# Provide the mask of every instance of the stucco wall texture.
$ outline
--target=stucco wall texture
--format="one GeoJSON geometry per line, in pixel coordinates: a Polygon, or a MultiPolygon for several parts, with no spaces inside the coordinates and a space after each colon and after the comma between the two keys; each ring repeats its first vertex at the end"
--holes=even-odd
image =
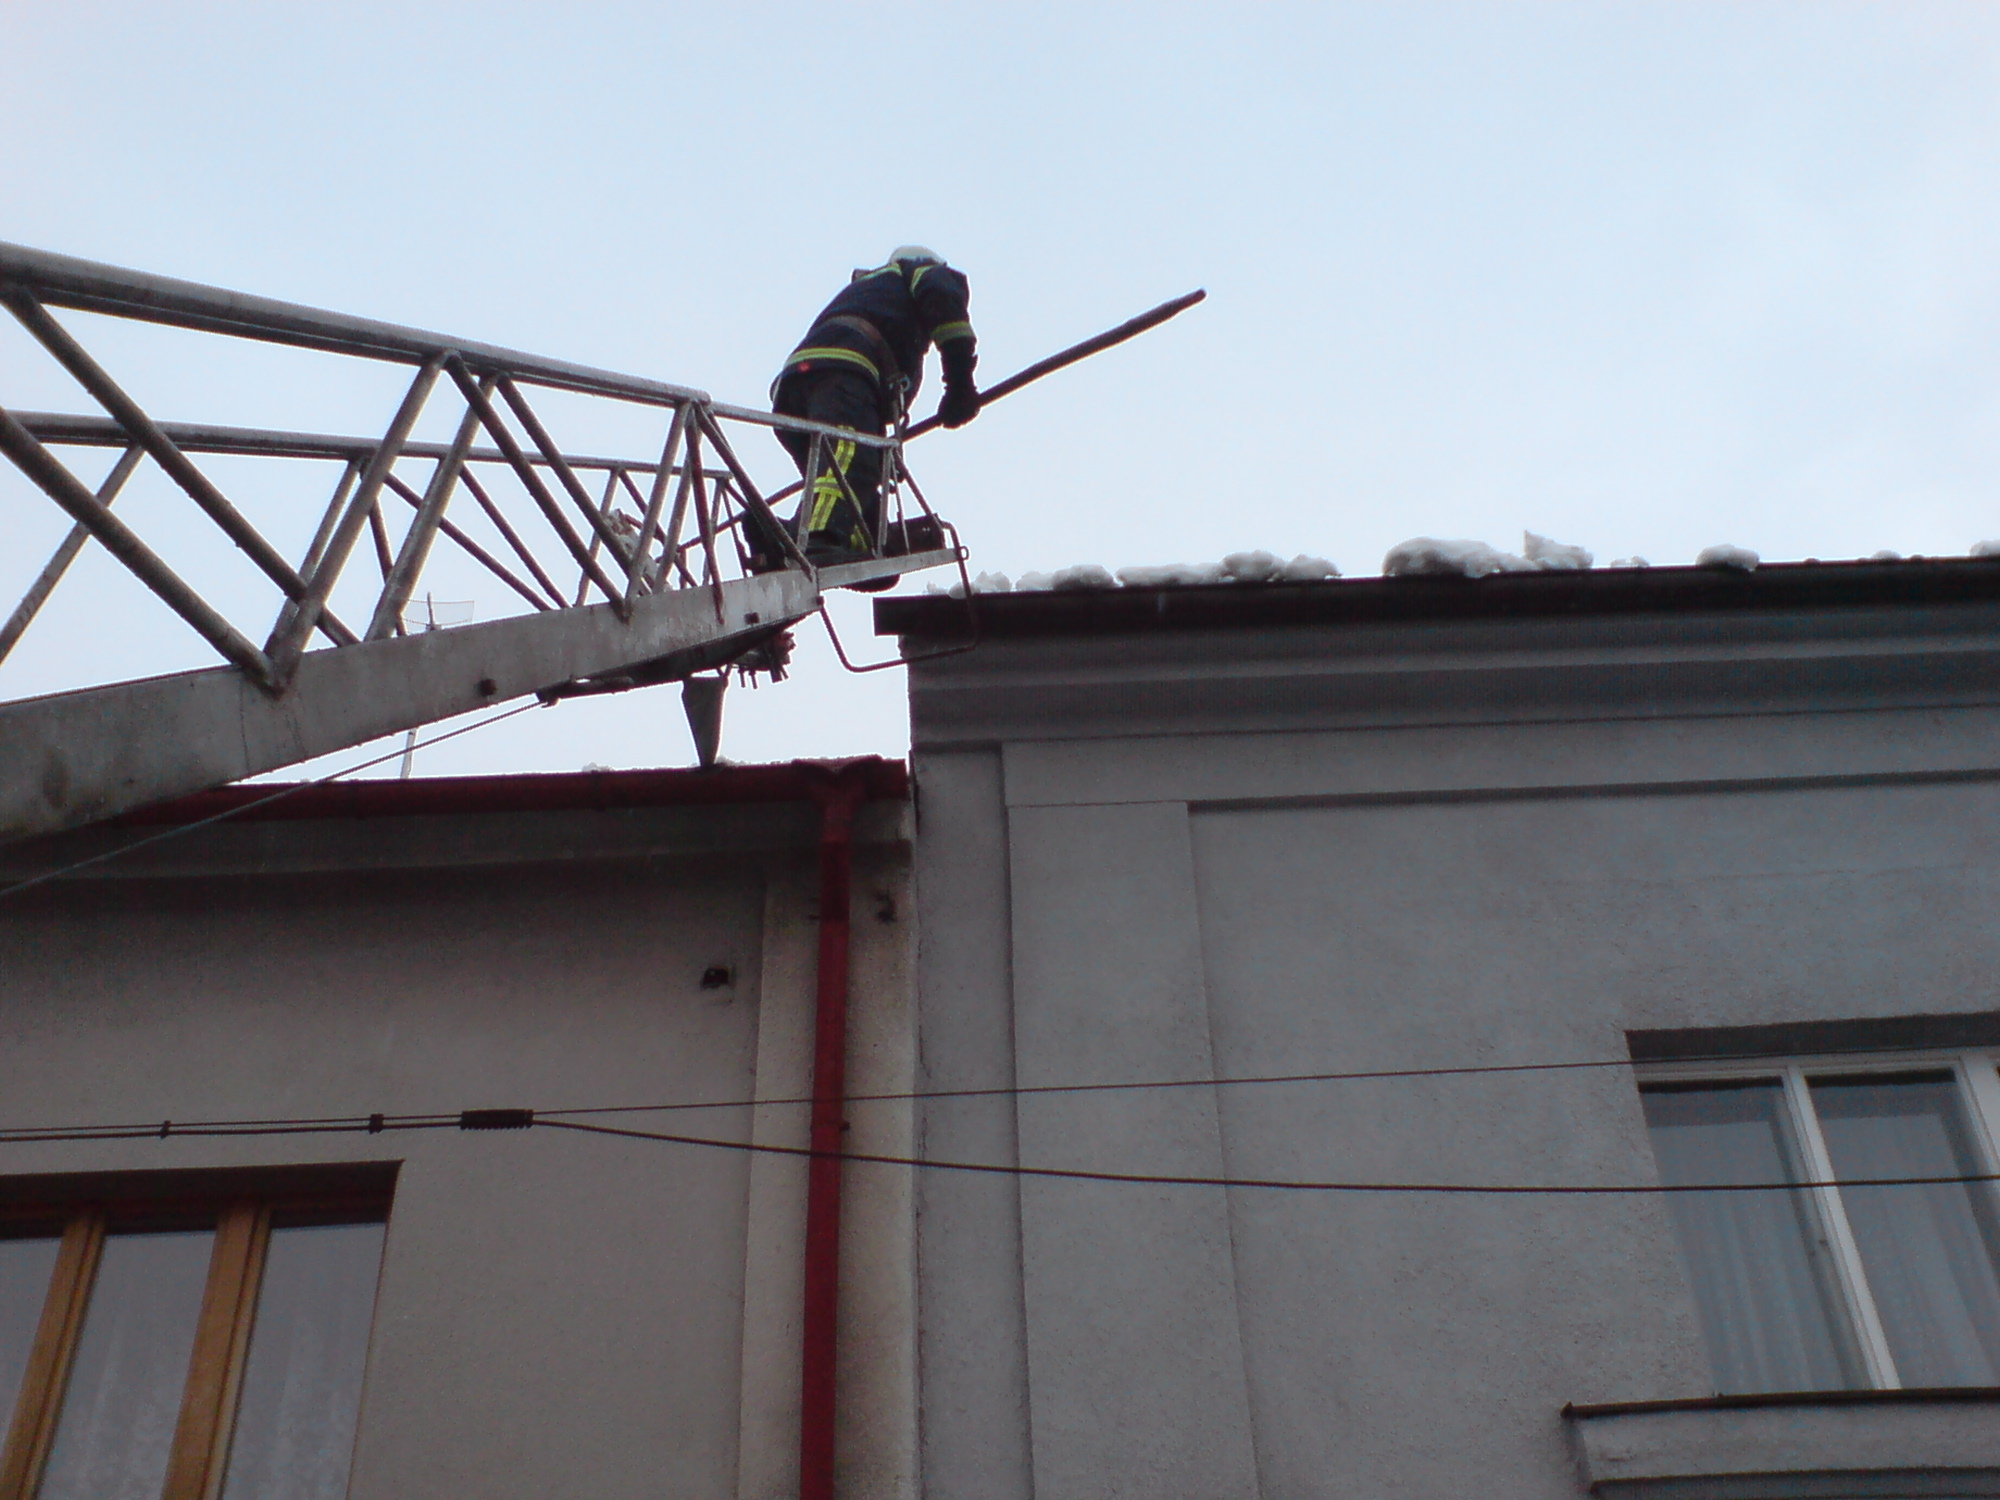
{"type": "MultiPolygon", "coordinates": [[[[6,1125],[415,1113],[796,1098],[809,1092],[817,885],[811,809],[715,808],[262,824],[192,836],[133,873],[52,886],[0,907],[0,1117],[6,1125]],[[730,984],[702,987],[709,967],[732,970],[730,984]]],[[[796,1491],[803,1172],[794,1160],[537,1129],[7,1146],[3,1173],[398,1161],[350,1494],[357,1500],[430,1496],[769,1499],[796,1491]]],[[[844,1317],[860,1330],[849,1352],[841,1461],[857,1493],[908,1495],[915,1489],[909,1185],[886,1168],[851,1185],[844,1317]]],[[[912,1065],[907,946],[907,906],[906,807],[876,806],[864,820],[856,873],[853,1086],[873,1092],[908,1089],[912,1065]]],[[[686,1134],[804,1144],[805,1109],[737,1103],[715,1109],[596,1118],[686,1134]]],[[[884,1105],[854,1116],[859,1149],[908,1153],[907,1111],[884,1105]]]]}
{"type": "MultiPolygon", "coordinates": [[[[2000,953],[2000,691],[1956,674],[1995,663],[2000,617],[1991,606],[1367,625],[1299,624],[1095,634],[1038,629],[1019,598],[998,600],[979,651],[913,665],[923,1076],[929,1088],[1022,1087],[1626,1058],[1626,1031],[1989,1011],[2000,953]]],[[[1564,1405],[1707,1397],[1714,1389],[1671,1225],[1657,1197],[1485,1198],[966,1178],[932,1172],[918,1184],[925,1493],[937,1500],[1129,1497],[1465,1496],[1563,1500],[1589,1493],[1583,1448],[1564,1405]]],[[[921,1115],[928,1153],[1100,1171],[1389,1183],[1643,1184],[1657,1179],[1631,1070],[1619,1068],[930,1100],[921,1115]]],[[[1757,1467],[1756,1423],[1735,1416],[1729,1461],[1757,1467]]],[[[1703,1450],[1699,1413],[1674,1419],[1683,1455],[1703,1450]]],[[[1674,1488],[1672,1494],[1803,1493],[1807,1490],[1674,1488]]],[[[938,644],[905,620],[906,652],[938,644]]]]}

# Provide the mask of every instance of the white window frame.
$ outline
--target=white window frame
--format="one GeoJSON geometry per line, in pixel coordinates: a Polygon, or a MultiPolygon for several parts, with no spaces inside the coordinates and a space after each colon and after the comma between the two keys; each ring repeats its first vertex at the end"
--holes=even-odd
{"type": "MultiPolygon", "coordinates": [[[[1787,1118],[1806,1181],[1830,1184],[1835,1176],[1808,1090],[1808,1080],[1851,1075],[1883,1076],[1898,1073],[1951,1073],[1957,1082],[1983,1172],[2000,1173],[2000,1049],[1974,1048],[1713,1060],[1685,1063],[1648,1063],[1635,1066],[1636,1084],[1772,1081],[1782,1082],[1787,1118]]],[[[1868,1385],[1877,1390],[1903,1389],[1838,1189],[1822,1186],[1803,1191],[1816,1230],[1828,1250],[1849,1332],[1859,1349],[1868,1385]]]]}

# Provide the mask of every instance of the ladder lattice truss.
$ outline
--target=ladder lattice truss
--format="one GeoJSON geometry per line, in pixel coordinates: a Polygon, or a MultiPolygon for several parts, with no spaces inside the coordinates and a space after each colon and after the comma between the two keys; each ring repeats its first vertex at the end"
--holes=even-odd
{"type": "Polygon", "coordinates": [[[92,539],[213,647],[227,665],[0,704],[0,841],[76,825],[164,798],[237,780],[526,694],[616,690],[749,662],[775,663],[780,633],[817,609],[822,590],[962,560],[955,537],[931,515],[903,466],[900,437],[877,438],[715,402],[702,392],[393,325],[0,244],[0,301],[104,411],[97,417],[0,409],[0,449],[75,525],[0,632],[1,661],[92,539]],[[413,367],[413,379],[379,439],[159,422],[145,412],[49,310],[66,308],[413,367]],[[871,559],[814,570],[770,504],[744,468],[728,439],[732,423],[809,433],[814,450],[837,438],[884,447],[885,503],[871,559]],[[112,510],[133,471],[150,460],[269,582],[275,618],[251,632],[212,605],[112,510]],[[291,560],[261,534],[193,459],[218,454],[326,462],[332,493],[303,556],[291,560]],[[657,409],[666,433],[657,457],[622,459],[565,452],[526,397],[539,388],[657,409]],[[405,633],[404,619],[441,537],[523,600],[520,614],[433,632],[405,633]],[[328,602],[358,550],[380,579],[368,617],[338,618],[328,602]],[[442,396],[463,408],[449,444],[411,438],[426,404],[442,396]],[[94,488],[78,479],[55,449],[122,449],[107,478],[94,488]],[[922,512],[900,520],[906,492],[922,512]]]}

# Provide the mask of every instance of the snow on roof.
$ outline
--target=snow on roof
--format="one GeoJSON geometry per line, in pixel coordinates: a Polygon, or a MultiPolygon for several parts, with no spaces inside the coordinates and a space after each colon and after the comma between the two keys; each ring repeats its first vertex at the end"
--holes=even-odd
{"type": "MultiPolygon", "coordinates": [[[[1341,569],[1323,557],[1300,554],[1287,561],[1266,550],[1231,553],[1219,562],[1125,566],[1114,571],[1098,563],[1082,563],[1050,572],[1028,571],[1015,580],[1002,571],[982,571],[971,580],[975,594],[1165,589],[1214,585],[1319,582],[1341,578],[1341,569]]],[[[1481,540],[1416,537],[1390,548],[1380,570],[1384,578],[1452,576],[1473,579],[1516,573],[1592,571],[1594,555],[1583,547],[1524,530],[1521,552],[1507,552],[1481,540]]],[[[1758,552],[1726,541],[1703,549],[1693,561],[1696,567],[1748,573],[1763,565],[1758,552]]],[[[1967,554],[1974,558],[2000,557],[2000,539],[1975,542],[1967,554]]],[[[1619,558],[1606,565],[1609,570],[1647,569],[1653,565],[1637,555],[1619,558]]],[[[928,594],[964,597],[965,584],[929,584],[928,594]]],[[[1893,551],[1879,551],[1863,561],[1890,562],[1906,560],[1893,551]]],[[[1914,553],[1908,561],[1924,560],[1914,553]]]]}

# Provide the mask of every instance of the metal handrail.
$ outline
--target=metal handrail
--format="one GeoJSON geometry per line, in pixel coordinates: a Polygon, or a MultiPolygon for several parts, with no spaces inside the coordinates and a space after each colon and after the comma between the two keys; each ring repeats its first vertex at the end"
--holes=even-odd
{"type": "Polygon", "coordinates": [[[0,454],[71,518],[71,529],[0,629],[0,659],[14,647],[91,541],[198,633],[226,664],[0,703],[0,839],[69,826],[156,799],[259,773],[519,696],[619,690],[729,668],[783,672],[791,627],[815,612],[825,588],[878,583],[912,570],[962,561],[956,546],[891,557],[888,548],[821,570],[776,515],[731,441],[730,422],[800,434],[816,449],[842,442],[883,451],[884,471],[907,482],[897,439],[718,403],[694,388],[626,376],[483,343],[0,244],[0,302],[100,408],[94,415],[0,410],[0,454]],[[69,309],[406,366],[408,383],[380,437],[159,422],[57,315],[69,309]],[[112,508],[142,463],[152,463],[277,591],[267,632],[231,619],[167,559],[188,550],[178,514],[156,551],[139,527],[159,520],[141,505],[112,508]],[[288,558],[196,460],[209,454],[326,462],[334,471],[309,542],[288,558]],[[665,445],[633,458],[567,452],[534,402],[551,388],[667,412],[665,445]],[[453,546],[504,584],[527,610],[436,632],[407,632],[403,618],[438,545],[453,546]],[[109,476],[89,486],[69,466],[77,449],[116,452],[109,476]],[[454,421],[452,442],[417,441],[427,408],[454,421]],[[343,609],[367,599],[350,626],[331,612],[337,589],[343,609]],[[373,555],[365,584],[348,566],[373,555]],[[409,518],[394,536],[385,509],[409,518]],[[333,649],[307,651],[317,632],[333,649]]]}
{"type": "MultiPolygon", "coordinates": [[[[197,423],[159,422],[160,428],[186,453],[308,459],[366,459],[380,444],[379,438],[197,423]]],[[[108,418],[77,414],[16,410],[12,414],[28,431],[45,443],[57,446],[127,447],[131,440],[122,427],[108,418]]],[[[609,456],[564,454],[572,469],[653,475],[659,466],[655,460],[613,458],[609,456]]],[[[451,444],[413,441],[402,446],[405,458],[434,460],[446,457],[451,444]]],[[[467,462],[505,463],[506,457],[498,448],[474,446],[467,455],[467,462]]],[[[532,453],[527,456],[536,467],[547,467],[547,459],[532,453]]],[[[726,469],[710,469],[710,478],[725,477],[726,469]]]]}
{"type": "Polygon", "coordinates": [[[835,440],[884,450],[884,469],[899,473],[899,434],[878,435],[719,403],[695,388],[605,371],[494,345],[0,242],[0,302],[68,369],[106,415],[10,411],[0,405],[0,450],[74,520],[75,528],[0,632],[0,658],[13,647],[87,538],[94,538],[228,660],[269,693],[283,695],[315,631],[339,647],[393,633],[436,536],[447,538],[537,610],[580,606],[594,589],[625,619],[640,595],[674,585],[719,590],[732,549],[743,574],[778,566],[816,573],[734,452],[723,426],[730,420],[800,434],[816,447],[835,440]],[[379,438],[157,421],[54,317],[50,309],[69,309],[416,367],[389,431],[379,438]],[[117,484],[94,496],[50,451],[51,445],[142,449],[279,588],[279,615],[262,647],[226,619],[109,510],[117,484]],[[335,460],[343,465],[340,487],[297,570],[189,458],[196,453],[335,460]],[[670,437],[659,459],[625,459],[563,452],[524,392],[557,389],[672,411],[670,437]],[[573,605],[475,472],[507,469],[541,514],[530,529],[558,543],[582,577],[573,605]],[[363,534],[372,535],[384,578],[364,632],[357,633],[328,610],[330,596],[363,534]],[[394,471],[405,459],[435,466],[394,558],[381,511],[387,495],[409,500],[415,491],[394,471]],[[519,573],[445,516],[458,488],[469,493],[525,571],[519,573]],[[455,391],[465,404],[454,443],[417,442],[412,429],[434,393],[455,391]],[[621,484],[647,518],[641,527],[616,512],[621,484]],[[584,472],[604,477],[601,499],[584,485],[584,472]],[[635,476],[651,482],[643,500],[635,476]]]}
{"type": "Polygon", "coordinates": [[[875,446],[889,446],[892,440],[719,402],[697,389],[539,356],[507,347],[124,268],[0,241],[0,289],[20,289],[46,304],[258,341],[412,365],[454,353],[475,376],[503,375],[534,385],[668,408],[694,401],[727,420],[841,436],[875,446]]]}
{"type": "MultiPolygon", "coordinates": [[[[322,557],[357,477],[382,446],[380,438],[166,421],[156,425],[185,454],[337,461],[346,467],[300,571],[310,575],[322,557]]],[[[509,467],[513,458],[496,447],[473,446],[461,457],[458,478],[534,578],[530,584],[451,520],[440,518],[438,532],[535,610],[562,609],[568,602],[536,561],[519,532],[498,511],[484,483],[471,472],[474,465],[509,467]]],[[[106,417],[18,410],[10,414],[30,435],[53,447],[123,448],[128,452],[104,489],[114,498],[142,455],[123,428],[106,417]]],[[[666,517],[656,512],[638,530],[649,539],[647,554],[627,564],[627,596],[662,585],[676,571],[690,586],[713,585],[714,579],[694,579],[687,560],[703,546],[700,536],[675,537],[671,554],[652,550],[667,545],[666,517]]],[[[4,660],[74,558],[89,533],[80,526],[65,542],[0,633],[0,660],[4,660]]],[[[602,474],[621,487],[636,513],[651,509],[633,478],[658,480],[663,470],[658,459],[563,454],[561,459],[573,470],[602,474]]],[[[713,518],[712,539],[719,541],[742,532],[747,512],[735,504],[737,476],[729,467],[702,462],[698,472],[727,512],[713,518]]],[[[848,564],[826,571],[828,587],[909,571],[913,560],[903,558],[880,565],[848,564]]],[[[452,456],[453,444],[412,441],[402,444],[398,458],[442,464],[452,456]]],[[[415,511],[423,505],[418,490],[390,470],[383,485],[415,511]]],[[[665,469],[667,487],[688,473],[687,463],[670,461],[665,469]]],[[[550,458],[531,451],[518,455],[534,468],[550,469],[550,458]]],[[[924,555],[921,567],[948,561],[924,555]]]]}

